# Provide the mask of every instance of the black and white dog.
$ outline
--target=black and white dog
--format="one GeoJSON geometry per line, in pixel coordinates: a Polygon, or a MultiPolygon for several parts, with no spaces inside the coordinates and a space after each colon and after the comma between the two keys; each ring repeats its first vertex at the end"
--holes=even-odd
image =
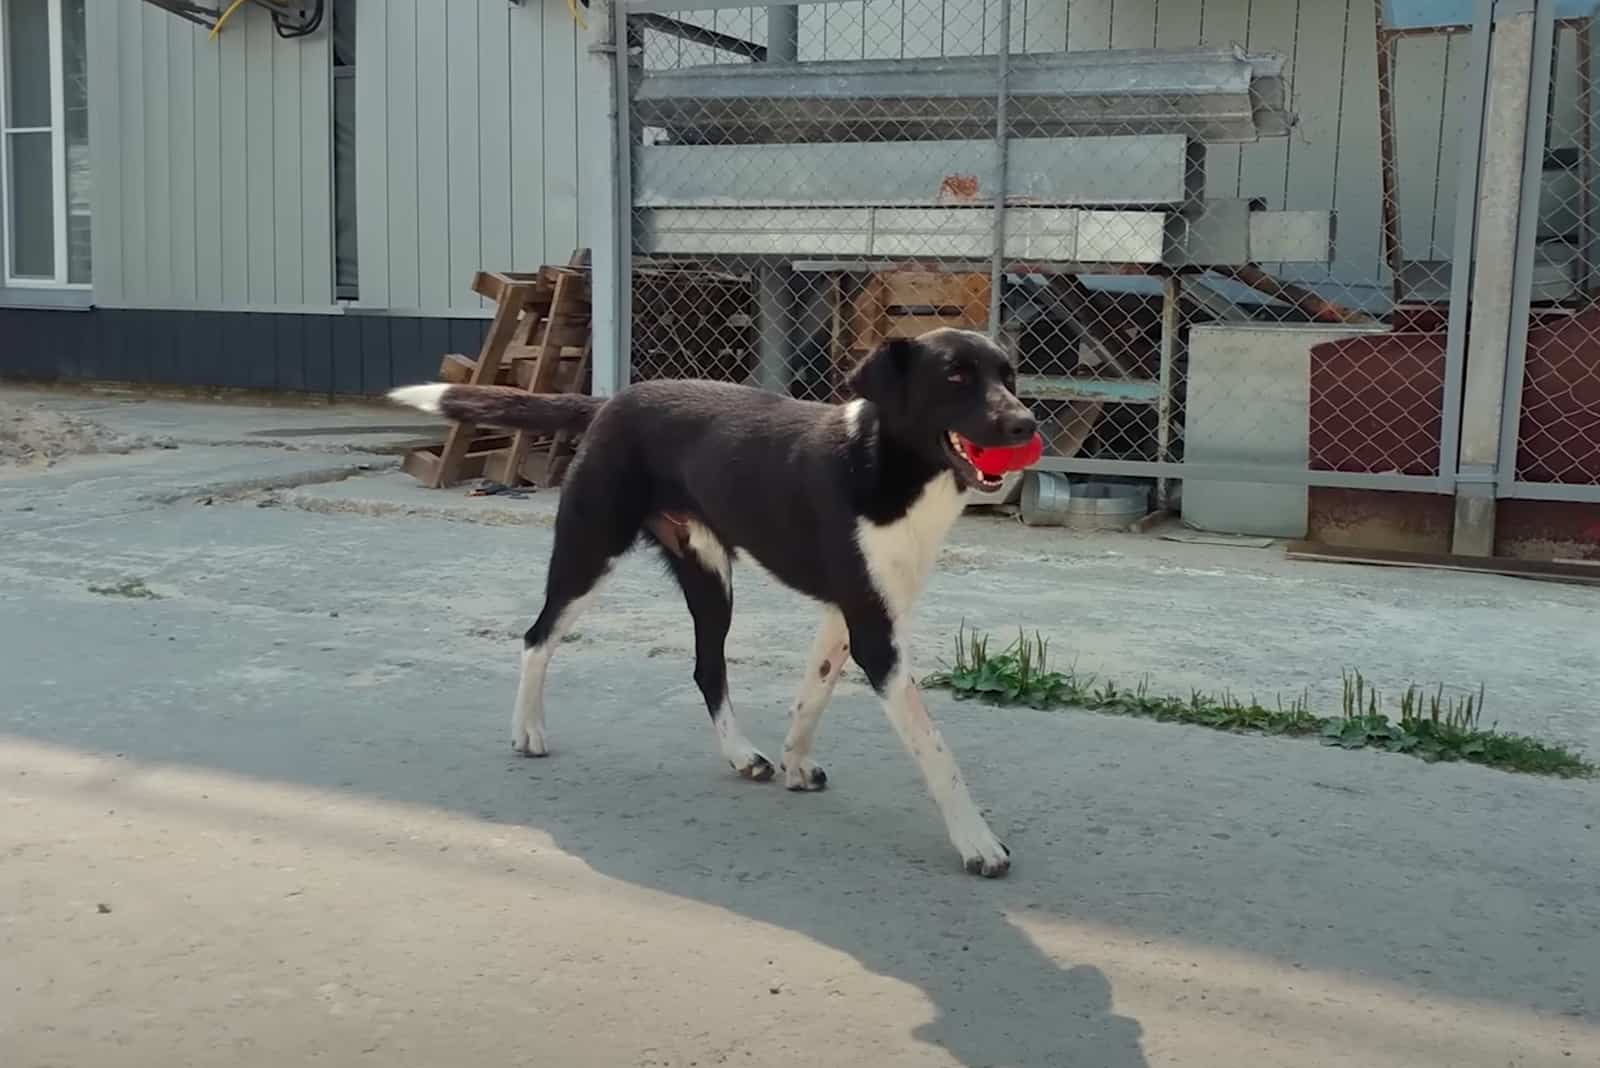
{"type": "Polygon", "coordinates": [[[973,447],[1013,446],[1032,438],[1036,420],[1015,394],[1015,372],[1003,351],[981,334],[940,329],[917,338],[888,341],[858,365],[849,382],[858,399],[842,405],[803,402],[742,386],[701,381],[659,381],[634,384],[609,399],[533,395],[511,388],[434,384],[404,387],[389,394],[396,402],[479,425],[539,431],[585,430],[583,442],[562,490],[542,612],[527,633],[512,725],[512,746],[531,757],[547,754],[542,688],[550,658],[602,576],[641,536],[657,545],[683,591],[696,631],[696,677],[723,754],[740,776],[764,782],[780,771],[789,790],[821,790],[828,776],[811,758],[816,727],[849,655],[863,669],[895,729],[918,763],[967,870],[990,878],[1005,874],[1011,859],[971,798],[955,759],[928,714],[907,661],[907,623],[946,534],[963,509],[967,489],[995,489],[999,481],[976,470],[973,447]],[[778,769],[741,734],[728,699],[724,646],[732,614],[731,565],[736,552],[746,554],[788,586],[822,603],[823,613],[791,716],[778,769]]]}

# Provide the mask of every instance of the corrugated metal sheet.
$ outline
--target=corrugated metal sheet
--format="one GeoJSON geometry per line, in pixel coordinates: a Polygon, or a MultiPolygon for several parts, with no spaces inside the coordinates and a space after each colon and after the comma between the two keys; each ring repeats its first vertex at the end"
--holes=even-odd
{"type": "MultiPolygon", "coordinates": [[[[1339,224],[1338,258],[1331,271],[1324,268],[1284,271],[1332,291],[1374,289],[1383,283],[1374,4],[1368,0],[1011,0],[1011,50],[1022,53],[1116,49],[1244,48],[1286,56],[1285,76],[1301,126],[1293,136],[1244,145],[1209,145],[1206,150],[1206,195],[1260,199],[1274,210],[1334,212],[1339,224]]],[[[1468,43],[1465,38],[1423,37],[1398,41],[1394,71],[1401,220],[1407,258],[1447,259],[1454,225],[1457,142],[1465,90],[1468,43]]],[[[1001,0],[858,0],[800,8],[799,59],[812,61],[979,55],[996,51],[1001,0]]],[[[654,70],[731,61],[728,54],[653,33],[646,34],[645,62],[654,70]]],[[[1560,43],[1553,110],[1557,130],[1578,131],[1575,51],[1569,38],[1560,43]]],[[[727,34],[765,45],[765,13],[758,9],[733,9],[676,16],[727,34]]]]}
{"type": "Polygon", "coordinates": [[[327,33],[290,43],[277,38],[264,11],[247,6],[213,42],[201,28],[146,4],[98,2],[86,6],[90,69],[90,136],[94,178],[94,287],[96,303],[110,306],[242,308],[330,306],[333,300],[330,57],[327,33]]]}
{"type": "MultiPolygon", "coordinates": [[[[429,313],[478,312],[482,303],[469,284],[477,268],[524,270],[549,262],[564,262],[582,242],[579,222],[593,199],[607,196],[603,66],[585,53],[587,39],[560,0],[511,5],[504,0],[365,0],[356,4],[356,136],[360,305],[429,313]]],[[[602,15],[590,15],[591,34],[602,15]]]]}

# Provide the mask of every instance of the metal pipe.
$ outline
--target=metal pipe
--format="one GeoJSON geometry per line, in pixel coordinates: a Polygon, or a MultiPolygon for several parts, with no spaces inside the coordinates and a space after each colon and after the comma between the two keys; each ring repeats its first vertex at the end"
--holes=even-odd
{"type": "Polygon", "coordinates": [[[793,5],[767,7],[767,39],[766,62],[792,63],[798,60],[798,7],[793,5]]]}
{"type": "Polygon", "coordinates": [[[633,210],[631,148],[634,136],[630,82],[633,40],[623,0],[611,0],[609,24],[613,66],[611,100],[613,157],[610,179],[615,216],[612,277],[615,290],[612,303],[614,318],[610,332],[615,342],[610,360],[594,359],[592,373],[592,391],[598,395],[608,395],[628,386],[632,371],[633,210]]]}
{"type": "Polygon", "coordinates": [[[686,41],[749,58],[755,62],[765,62],[768,57],[768,50],[765,46],[740,38],[688,23],[665,15],[653,13],[639,13],[631,16],[635,25],[686,41]]]}
{"type": "Polygon", "coordinates": [[[996,157],[990,278],[990,303],[988,319],[988,333],[991,338],[999,339],[1005,280],[1006,205],[1009,176],[1009,138],[1008,105],[1009,97],[1011,6],[1010,0],[1000,0],[999,39],[996,58],[996,83],[994,140],[996,157]]]}
{"type": "Polygon", "coordinates": [[[1379,116],[1380,164],[1382,188],[1382,228],[1385,258],[1391,272],[1392,298],[1397,305],[1403,301],[1403,254],[1399,213],[1398,181],[1394,124],[1393,71],[1395,58],[1393,39],[1382,31],[1385,0],[1374,0],[1375,18],[1377,26],[1377,87],[1379,116]]]}

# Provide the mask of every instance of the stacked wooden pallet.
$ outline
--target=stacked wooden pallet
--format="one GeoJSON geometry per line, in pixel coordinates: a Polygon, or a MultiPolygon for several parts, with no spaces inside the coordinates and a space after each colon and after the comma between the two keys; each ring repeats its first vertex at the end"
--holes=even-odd
{"type": "MultiPolygon", "coordinates": [[[[584,393],[588,390],[592,349],[591,292],[586,253],[578,253],[567,267],[546,266],[535,272],[478,272],[473,290],[496,304],[496,313],[476,360],[456,353],[444,356],[439,375],[442,381],[459,384],[494,384],[521,388],[533,393],[584,393]]],[[[402,468],[427,486],[440,488],[480,476],[512,487],[523,483],[551,486],[558,485],[576,447],[570,434],[538,435],[525,431],[510,433],[453,421],[442,444],[411,450],[402,468]]]]}

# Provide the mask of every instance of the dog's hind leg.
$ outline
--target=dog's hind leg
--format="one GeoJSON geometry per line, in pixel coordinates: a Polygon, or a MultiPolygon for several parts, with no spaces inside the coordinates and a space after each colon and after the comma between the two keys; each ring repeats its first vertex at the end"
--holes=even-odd
{"type": "Polygon", "coordinates": [[[916,760],[930,792],[943,815],[949,837],[960,854],[966,871],[991,878],[1005,875],[1010,866],[1010,852],[993,833],[972,798],[954,757],[929,715],[904,654],[905,645],[886,615],[868,610],[849,616],[852,654],[879,695],[892,726],[916,760]]]}
{"type": "Polygon", "coordinates": [[[818,627],[806,665],[799,692],[791,709],[789,729],[783,745],[782,768],[786,787],[792,791],[813,791],[823,789],[828,781],[825,771],[810,760],[819,720],[844,669],[849,653],[849,633],[843,616],[837,608],[828,606],[818,627]]]}
{"type": "Polygon", "coordinates": [[[518,753],[539,758],[548,755],[545,731],[544,684],[549,662],[562,639],[618,556],[625,552],[637,535],[638,523],[630,516],[616,515],[617,522],[596,524],[593,517],[607,510],[567,505],[576,501],[585,488],[570,484],[557,517],[555,543],[548,570],[544,607],[525,635],[520,677],[511,723],[512,747],[518,753]]]}
{"type": "Polygon", "coordinates": [[[677,552],[670,549],[664,554],[681,587],[694,622],[696,661],[693,677],[704,698],[722,755],[741,777],[757,781],[771,780],[776,772],[773,764],[742,735],[728,695],[725,643],[732,616],[731,562],[725,548],[704,528],[695,522],[677,552]]]}

